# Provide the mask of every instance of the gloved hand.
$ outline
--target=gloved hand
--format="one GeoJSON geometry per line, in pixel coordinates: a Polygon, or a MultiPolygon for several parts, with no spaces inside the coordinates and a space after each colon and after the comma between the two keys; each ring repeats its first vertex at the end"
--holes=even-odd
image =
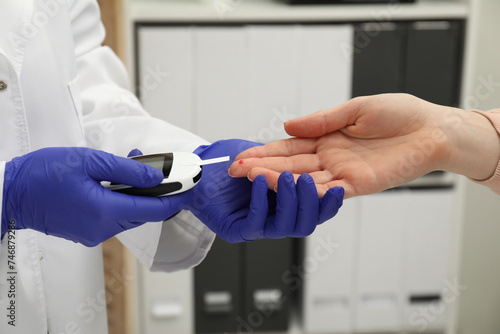
{"type": "Polygon", "coordinates": [[[100,181],[109,181],[139,187],[150,187],[158,185],[164,177],[159,170],[133,160],[115,156],[107,153],[86,148],[46,148],[15,158],[6,164],[3,195],[2,226],[2,233],[6,232],[6,224],[14,221],[16,229],[33,229],[46,234],[60,237],[84,244],[86,246],[94,246],[121,232],[138,226],[146,222],[161,221],[178,212],[185,203],[193,199],[194,193],[188,192],[177,195],[160,198],[133,196],[113,192],[101,186],[100,181]]]}
{"type": "MultiPolygon", "coordinates": [[[[292,174],[288,172],[282,173],[279,179],[277,193],[268,190],[267,182],[264,176],[258,176],[251,182],[246,178],[233,178],[228,175],[230,162],[204,166],[201,182],[194,189],[196,196],[194,201],[185,206],[190,211],[213,231],[223,239],[232,243],[266,238],[301,237],[311,234],[317,225],[335,216],[343,202],[344,190],[340,187],[330,189],[320,201],[318,197],[313,179],[307,174],[300,176],[296,185],[292,174]]],[[[240,140],[227,140],[217,142],[208,146],[201,146],[194,151],[203,159],[207,159],[229,155],[232,161],[238,153],[259,144],[240,140]]]]}

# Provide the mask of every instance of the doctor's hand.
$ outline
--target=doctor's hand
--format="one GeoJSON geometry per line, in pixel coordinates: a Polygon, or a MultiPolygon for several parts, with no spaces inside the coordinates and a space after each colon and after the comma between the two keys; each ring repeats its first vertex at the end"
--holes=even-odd
{"type": "Polygon", "coordinates": [[[153,198],[127,195],[113,192],[101,186],[100,181],[109,181],[139,187],[151,187],[159,184],[163,179],[163,175],[159,170],[133,160],[86,148],[45,148],[16,158],[6,163],[3,194],[2,233],[6,232],[9,225],[16,229],[32,229],[50,235],[60,237],[89,246],[94,246],[121,232],[138,226],[146,222],[162,221],[181,210],[182,206],[193,199],[193,193],[189,192],[178,195],[161,198],[153,198]]]}
{"type": "MultiPolygon", "coordinates": [[[[279,176],[277,193],[268,190],[268,186],[264,176],[257,176],[253,183],[245,178],[233,178],[228,175],[229,162],[203,166],[203,173],[201,181],[194,189],[196,195],[194,201],[186,206],[190,211],[213,231],[223,239],[232,243],[266,238],[303,237],[312,233],[317,225],[333,217],[342,205],[344,192],[342,188],[335,188],[328,191],[320,202],[313,180],[309,175],[304,175],[299,178],[296,186],[292,173],[284,173],[279,176]]],[[[241,140],[227,140],[217,142],[211,145],[198,147],[194,153],[198,154],[203,160],[228,155],[233,159],[239,153],[244,150],[260,144],[241,140]]]]}
{"type": "Polygon", "coordinates": [[[482,180],[491,176],[497,164],[500,148],[498,135],[489,121],[483,116],[474,112],[436,105],[407,94],[385,94],[355,98],[339,106],[287,122],[284,127],[288,134],[299,137],[275,142],[264,146],[252,148],[238,155],[230,170],[230,174],[237,177],[246,176],[253,181],[257,175],[264,174],[271,188],[277,184],[280,173],[285,170],[292,171],[297,179],[299,174],[308,173],[314,178],[320,198],[332,187],[341,186],[346,190],[346,198],[374,193],[406,183],[434,170],[443,170],[462,174],[474,179],[482,180]]]}

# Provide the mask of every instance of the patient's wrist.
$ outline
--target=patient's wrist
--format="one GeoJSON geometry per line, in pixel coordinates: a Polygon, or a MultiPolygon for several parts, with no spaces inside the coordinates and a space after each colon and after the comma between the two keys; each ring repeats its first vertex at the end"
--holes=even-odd
{"type": "Polygon", "coordinates": [[[484,116],[482,112],[476,112],[454,108],[451,108],[447,113],[446,117],[442,118],[440,123],[446,136],[446,142],[449,152],[449,157],[444,165],[444,170],[464,175],[475,180],[483,180],[487,179],[493,175],[498,164],[500,153],[500,138],[497,131],[490,120],[484,116]]]}

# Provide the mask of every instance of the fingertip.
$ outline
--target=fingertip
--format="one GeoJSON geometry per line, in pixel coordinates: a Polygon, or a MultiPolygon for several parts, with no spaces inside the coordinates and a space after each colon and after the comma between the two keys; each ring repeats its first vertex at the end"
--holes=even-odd
{"type": "Polygon", "coordinates": [[[343,200],[345,192],[343,187],[335,187],[329,189],[323,197],[320,202],[320,214],[319,218],[320,224],[334,217],[338,212],[340,208],[343,204],[343,200]]]}
{"type": "Polygon", "coordinates": [[[253,183],[253,187],[255,187],[262,193],[267,192],[268,186],[267,180],[266,179],[264,175],[259,175],[252,181],[253,183]]]}
{"type": "Polygon", "coordinates": [[[295,136],[295,133],[297,133],[297,127],[296,125],[297,123],[295,119],[294,120],[290,120],[285,122],[284,124],[284,128],[286,133],[292,136],[295,136]]]}
{"type": "Polygon", "coordinates": [[[244,160],[234,160],[236,161],[232,162],[229,168],[228,172],[229,176],[236,178],[239,177],[244,177],[248,175],[248,173],[250,173],[252,169],[251,164],[244,164],[244,160]]]}
{"type": "Polygon", "coordinates": [[[266,171],[263,168],[259,167],[252,167],[248,172],[246,176],[252,183],[258,176],[262,176],[266,178],[267,179],[266,171]]]}
{"type": "Polygon", "coordinates": [[[282,173],[281,174],[278,180],[277,185],[276,191],[278,194],[278,198],[282,198],[283,199],[287,198],[287,200],[296,200],[297,198],[297,191],[293,174],[287,171],[282,173]]]}
{"type": "Polygon", "coordinates": [[[298,219],[297,220],[294,236],[297,237],[304,237],[313,233],[317,225],[319,213],[319,202],[315,182],[309,174],[302,174],[297,181],[297,190],[299,205],[298,219]]]}
{"type": "Polygon", "coordinates": [[[160,184],[164,178],[164,177],[163,173],[159,170],[151,166],[144,164],[143,164],[145,168],[145,173],[139,176],[142,183],[143,183],[144,187],[152,187],[160,184]]]}
{"type": "Polygon", "coordinates": [[[344,198],[345,194],[345,189],[343,187],[339,186],[333,188],[333,192],[335,193],[336,198],[340,200],[342,202],[344,198]]]}
{"type": "Polygon", "coordinates": [[[288,171],[283,171],[279,176],[276,184],[275,184],[273,188],[275,192],[278,192],[278,189],[289,189],[295,188],[295,181],[294,177],[292,173],[288,171]]]}
{"type": "Polygon", "coordinates": [[[258,175],[253,182],[252,189],[252,197],[250,205],[252,213],[254,217],[259,217],[259,222],[263,223],[265,219],[264,218],[267,214],[268,209],[267,194],[268,187],[266,178],[262,175],[258,175]]]}
{"type": "Polygon", "coordinates": [[[293,120],[289,120],[285,121],[283,125],[284,125],[285,130],[290,127],[290,126],[294,124],[294,120],[292,119],[293,120]]]}
{"type": "Polygon", "coordinates": [[[123,183],[136,187],[141,187],[145,188],[149,187],[153,187],[161,183],[164,177],[163,173],[159,170],[149,165],[143,163],[136,160],[119,157],[116,159],[123,159],[122,164],[119,168],[123,168],[122,172],[126,175],[126,171],[127,165],[130,169],[131,176],[135,177],[136,181],[132,180],[132,179],[128,182],[118,182],[123,183]]]}
{"type": "Polygon", "coordinates": [[[133,157],[143,155],[143,154],[139,149],[135,148],[134,149],[130,151],[127,157],[133,157]]]}
{"type": "Polygon", "coordinates": [[[305,173],[303,174],[301,174],[298,178],[297,183],[301,183],[314,184],[314,180],[313,179],[309,174],[305,173]]]}
{"type": "Polygon", "coordinates": [[[228,175],[234,178],[239,177],[244,177],[245,175],[239,166],[237,162],[232,162],[228,170],[228,175]]]}
{"type": "Polygon", "coordinates": [[[343,187],[338,186],[328,189],[323,197],[322,201],[323,201],[327,202],[333,200],[331,199],[336,199],[337,203],[342,203],[344,198],[345,191],[343,187]]]}
{"type": "Polygon", "coordinates": [[[300,175],[297,180],[297,188],[299,192],[306,193],[306,192],[311,196],[315,195],[314,196],[316,199],[318,196],[318,192],[316,188],[316,184],[315,184],[314,180],[309,174],[305,173],[305,174],[300,175]]]}
{"type": "Polygon", "coordinates": [[[289,171],[286,171],[282,172],[278,179],[278,183],[283,182],[287,182],[294,181],[294,179],[293,174],[289,171]]]}

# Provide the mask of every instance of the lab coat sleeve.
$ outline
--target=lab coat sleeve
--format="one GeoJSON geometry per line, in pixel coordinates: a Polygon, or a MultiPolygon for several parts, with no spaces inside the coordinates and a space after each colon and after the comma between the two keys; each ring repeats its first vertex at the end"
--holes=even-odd
{"type": "MultiPolygon", "coordinates": [[[[78,74],[79,97],[81,101],[82,119],[87,146],[116,154],[125,157],[131,149],[139,148],[144,154],[174,151],[191,151],[207,142],[195,135],[147,114],[136,97],[128,89],[128,80],[126,71],[122,63],[109,48],[101,46],[105,33],[100,18],[99,8],[95,0],[74,0],[70,8],[78,74]]],[[[188,268],[197,264],[205,257],[215,237],[211,231],[188,211],[182,211],[164,223],[148,223],[134,229],[121,233],[118,237],[147,268],[154,271],[173,271],[188,268]]]]}
{"type": "MultiPolygon", "coordinates": [[[[488,187],[498,194],[500,194],[500,156],[499,161],[495,170],[494,174],[489,178],[481,181],[477,180],[472,180],[480,184],[488,187]]],[[[500,109],[494,109],[496,110],[485,111],[487,112],[482,111],[478,111],[474,110],[474,112],[481,114],[489,120],[495,128],[497,132],[500,136],[500,109]]]]}

